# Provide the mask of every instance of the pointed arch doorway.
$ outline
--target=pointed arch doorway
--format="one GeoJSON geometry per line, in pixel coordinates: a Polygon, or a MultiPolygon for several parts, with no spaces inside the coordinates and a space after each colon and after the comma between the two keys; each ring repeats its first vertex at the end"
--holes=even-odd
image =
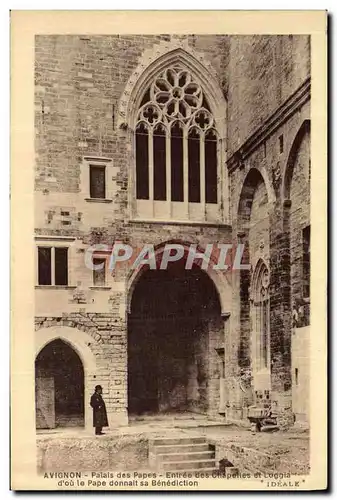
{"type": "Polygon", "coordinates": [[[170,264],[167,270],[144,270],[133,291],[128,319],[128,410],[130,415],[188,412],[207,414],[219,400],[219,373],[217,369],[217,355],[213,346],[219,341],[214,339],[223,335],[223,324],[218,293],[211,278],[196,265],[190,270],[186,270],[184,260],[170,264]]]}
{"type": "Polygon", "coordinates": [[[84,371],[81,359],[76,352],[68,343],[61,339],[55,339],[44,346],[37,356],[35,362],[35,392],[36,414],[36,425],[37,429],[49,429],[57,427],[84,427],[84,371]]]}

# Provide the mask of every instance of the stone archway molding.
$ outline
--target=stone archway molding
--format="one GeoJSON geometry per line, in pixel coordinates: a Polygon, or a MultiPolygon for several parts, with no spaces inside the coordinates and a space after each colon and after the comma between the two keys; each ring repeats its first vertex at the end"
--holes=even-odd
{"type": "Polygon", "coordinates": [[[290,200],[290,189],[293,173],[294,168],[298,153],[302,144],[302,142],[306,134],[310,134],[310,127],[311,123],[309,119],[305,119],[302,124],[298,130],[294,139],[291,146],[285,170],[282,185],[282,189],[283,201],[290,200]]]}
{"type": "MultiPolygon", "coordinates": [[[[211,280],[212,281],[218,296],[222,316],[229,313],[229,304],[231,304],[231,298],[232,290],[230,280],[226,273],[209,267],[210,268],[204,271],[211,280]]],[[[133,293],[139,280],[147,268],[147,265],[142,265],[140,269],[136,269],[130,272],[128,276],[126,285],[127,289],[127,312],[130,312],[133,293]]],[[[155,248],[155,254],[156,258],[163,253],[166,244],[177,244],[181,245],[187,250],[192,242],[177,240],[170,240],[159,244],[155,248]]],[[[198,251],[202,252],[202,251],[206,250],[198,243],[198,251]]]]}
{"type": "Polygon", "coordinates": [[[86,373],[94,373],[96,370],[96,361],[93,353],[88,345],[93,342],[92,336],[76,328],[60,326],[55,326],[53,327],[41,328],[35,332],[35,357],[37,357],[44,347],[54,340],[62,340],[70,346],[79,356],[83,365],[83,368],[86,373]]]}
{"type": "Polygon", "coordinates": [[[88,431],[92,426],[92,412],[90,406],[90,398],[93,388],[90,383],[97,370],[95,357],[88,344],[90,344],[94,342],[92,337],[87,333],[72,327],[58,326],[52,326],[39,329],[35,333],[35,359],[45,346],[55,340],[62,340],[72,348],[78,355],[82,363],[84,374],[84,411],[85,427],[88,431]]]}
{"type": "Polygon", "coordinates": [[[189,70],[198,83],[205,89],[210,106],[217,123],[217,129],[221,137],[224,137],[226,132],[225,121],[227,105],[215,71],[213,67],[201,52],[197,51],[189,45],[188,41],[185,37],[177,36],[168,41],[162,41],[145,50],[144,51],[135,70],[134,70],[127,83],[119,103],[118,118],[118,127],[121,128],[129,127],[133,128],[136,120],[135,115],[138,111],[140,100],[155,75],[162,70],[170,65],[180,63],[189,70]]]}
{"type": "Polygon", "coordinates": [[[239,221],[241,221],[242,209],[243,203],[246,199],[246,195],[245,191],[249,183],[251,178],[254,174],[262,180],[265,186],[268,198],[268,205],[269,211],[275,202],[276,198],[275,193],[269,178],[268,172],[264,166],[260,166],[259,168],[254,167],[250,168],[245,177],[242,183],[239,199],[238,200],[236,213],[239,221]]]}

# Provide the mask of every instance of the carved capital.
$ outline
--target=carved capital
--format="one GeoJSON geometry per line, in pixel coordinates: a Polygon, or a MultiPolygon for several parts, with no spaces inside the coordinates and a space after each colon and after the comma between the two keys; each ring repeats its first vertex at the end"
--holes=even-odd
{"type": "Polygon", "coordinates": [[[277,162],[276,165],[273,165],[272,172],[272,181],[275,191],[278,191],[279,188],[281,183],[281,173],[280,162],[277,162]]]}

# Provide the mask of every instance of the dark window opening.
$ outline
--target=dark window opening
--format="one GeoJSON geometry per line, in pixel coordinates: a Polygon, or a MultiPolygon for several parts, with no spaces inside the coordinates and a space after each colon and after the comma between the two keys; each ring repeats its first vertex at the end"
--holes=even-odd
{"type": "Polygon", "coordinates": [[[105,191],[106,193],[105,182],[105,166],[94,166],[90,165],[90,197],[96,199],[105,198],[106,196],[105,191]]]}
{"type": "Polygon", "coordinates": [[[166,200],[166,140],[165,131],[158,128],[154,131],[153,140],[154,162],[154,200],[166,200]]]}
{"type": "Polygon", "coordinates": [[[145,200],[149,199],[149,177],[148,154],[148,132],[145,126],[142,124],[136,129],[136,193],[137,199],[143,199],[145,200]]]}
{"type": "Polygon", "coordinates": [[[107,283],[105,282],[106,268],[106,259],[100,258],[93,258],[93,264],[94,266],[103,265],[101,269],[94,269],[93,272],[93,282],[94,286],[103,286],[107,283]]]}
{"type": "Polygon", "coordinates": [[[183,133],[181,129],[177,123],[171,128],[171,197],[172,201],[176,201],[180,202],[184,200],[183,183],[183,133]]]}
{"type": "Polygon", "coordinates": [[[298,385],[298,375],[299,371],[298,368],[295,368],[295,384],[298,385]]]}
{"type": "Polygon", "coordinates": [[[302,239],[303,243],[303,296],[306,298],[310,297],[310,226],[303,229],[302,239]]]}
{"type": "Polygon", "coordinates": [[[38,247],[38,285],[51,285],[51,248],[45,247],[38,247]]]}
{"type": "Polygon", "coordinates": [[[268,365],[268,310],[268,306],[266,301],[263,301],[262,304],[262,355],[262,359],[263,367],[267,367],[268,365]]]}
{"type": "Polygon", "coordinates": [[[210,108],[205,97],[203,97],[202,107],[208,110],[209,112],[210,110],[210,108]]]}
{"type": "Polygon", "coordinates": [[[206,203],[217,203],[217,140],[216,136],[214,132],[210,132],[206,135],[205,142],[205,173],[206,203]]]}
{"type": "Polygon", "coordinates": [[[166,74],[167,75],[167,79],[169,83],[170,83],[172,87],[173,85],[174,87],[175,83],[174,76],[175,78],[174,72],[173,72],[169,69],[166,74]]]}
{"type": "Polygon", "coordinates": [[[284,146],[284,142],[283,135],[280,135],[279,138],[279,151],[281,155],[283,152],[284,146]]]}
{"type": "Polygon", "coordinates": [[[189,202],[200,203],[200,139],[198,133],[194,130],[189,134],[188,141],[188,184],[189,202]]]}
{"type": "Polygon", "coordinates": [[[59,285],[64,286],[68,284],[68,248],[55,247],[55,285],[59,285]]]}
{"type": "Polygon", "coordinates": [[[183,87],[186,83],[187,74],[186,73],[182,73],[179,79],[179,87],[183,87]]]}
{"type": "Polygon", "coordinates": [[[148,89],[144,95],[144,96],[141,102],[140,107],[141,107],[145,104],[150,101],[150,89],[148,89]]]}

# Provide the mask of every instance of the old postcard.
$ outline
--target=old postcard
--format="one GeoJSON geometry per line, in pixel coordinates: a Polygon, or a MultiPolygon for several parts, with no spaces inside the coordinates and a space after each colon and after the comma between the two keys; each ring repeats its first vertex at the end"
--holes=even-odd
{"type": "Polygon", "coordinates": [[[327,488],[326,254],[327,188],[327,14],[323,11],[184,11],[180,12],[16,11],[11,13],[12,149],[12,249],[11,438],[12,464],[11,487],[15,490],[176,490],[308,490],[327,488]]]}

